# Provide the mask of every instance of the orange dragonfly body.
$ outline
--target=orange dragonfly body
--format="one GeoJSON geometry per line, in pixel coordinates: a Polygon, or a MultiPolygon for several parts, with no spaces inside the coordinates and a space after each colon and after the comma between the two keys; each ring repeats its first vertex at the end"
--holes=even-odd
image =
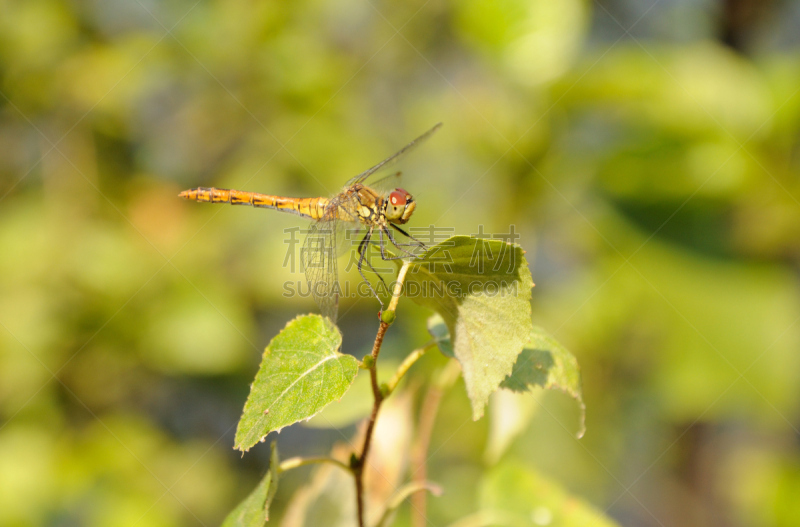
{"type": "Polygon", "coordinates": [[[312,198],[294,198],[270,195],[253,192],[226,189],[206,188],[202,187],[181,192],[179,196],[192,201],[215,203],[228,203],[234,205],[248,205],[261,208],[269,208],[297,214],[311,219],[318,220],[324,216],[326,207],[331,203],[329,199],[320,197],[312,198]]]}
{"type": "MultiPolygon", "coordinates": [[[[235,190],[211,188],[197,188],[181,192],[179,196],[189,200],[212,203],[225,203],[271,209],[295,214],[314,220],[301,250],[301,259],[312,295],[319,305],[323,314],[335,322],[338,310],[339,289],[336,262],[337,257],[348,248],[343,242],[346,231],[355,232],[366,231],[358,246],[358,270],[382,306],[380,298],[364,274],[361,266],[365,263],[375,271],[365,254],[374,234],[378,236],[381,257],[386,260],[417,256],[404,247],[424,248],[424,244],[410,235],[399,226],[408,222],[417,205],[411,194],[399,187],[386,194],[375,188],[381,186],[382,180],[370,187],[363,183],[381,169],[388,168],[439,129],[441,122],[407,145],[395,154],[350,180],[340,192],[332,197],[294,198],[235,190]],[[388,256],[386,249],[386,239],[404,254],[398,256],[388,256]],[[392,229],[411,239],[412,243],[398,243],[394,237],[392,229]]],[[[401,174],[397,172],[385,179],[395,180],[401,174]]]]}

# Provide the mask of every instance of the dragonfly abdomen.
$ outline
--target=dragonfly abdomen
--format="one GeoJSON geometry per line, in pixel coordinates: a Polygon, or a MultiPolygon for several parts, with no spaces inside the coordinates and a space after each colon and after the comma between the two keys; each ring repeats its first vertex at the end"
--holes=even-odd
{"type": "Polygon", "coordinates": [[[189,200],[214,203],[229,203],[233,205],[247,205],[262,208],[268,208],[291,213],[313,219],[318,219],[322,217],[329,202],[327,198],[318,197],[312,198],[295,198],[263,194],[259,193],[227,189],[207,188],[200,187],[181,192],[179,196],[189,200]]]}

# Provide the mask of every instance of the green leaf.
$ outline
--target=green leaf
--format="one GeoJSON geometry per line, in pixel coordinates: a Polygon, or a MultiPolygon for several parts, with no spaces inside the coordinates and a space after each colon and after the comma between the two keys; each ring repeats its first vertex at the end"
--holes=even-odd
{"type": "Polygon", "coordinates": [[[455,358],[455,353],[450,338],[449,330],[440,314],[435,314],[428,318],[427,324],[427,328],[434,340],[441,353],[451,358],[455,358]]]}
{"type": "Polygon", "coordinates": [[[404,294],[419,304],[431,308],[440,314],[452,338],[454,355],[461,364],[466,387],[472,404],[474,420],[481,417],[489,397],[510,373],[518,355],[529,336],[532,325],[530,301],[533,283],[522,249],[517,245],[498,240],[479,239],[466,236],[455,236],[431,248],[409,268],[404,287],[404,294]]]}
{"type": "Polygon", "coordinates": [[[546,389],[558,389],[568,394],[578,402],[581,416],[577,436],[582,437],[585,431],[585,405],[582,398],[581,380],[580,371],[576,358],[542,329],[538,327],[534,327],[531,333],[529,342],[525,345],[514,366],[511,375],[502,382],[501,387],[517,392],[523,392],[538,387],[546,389]]]}
{"type": "Polygon", "coordinates": [[[557,525],[561,527],[615,527],[617,524],[583,500],[569,494],[556,483],[545,478],[532,469],[525,467],[517,461],[501,464],[489,471],[482,482],[480,492],[480,507],[486,511],[502,511],[516,515],[515,525],[525,525],[533,527],[541,525],[557,525]]]}
{"type": "Polygon", "coordinates": [[[329,320],[318,315],[305,315],[292,320],[270,343],[265,350],[261,365],[254,381],[236,432],[235,448],[246,451],[269,433],[313,416],[330,403],[342,397],[352,383],[358,371],[358,363],[355,358],[338,352],[341,342],[341,335],[338,330],[329,320]]]}
{"type": "Polygon", "coordinates": [[[276,443],[272,442],[270,468],[256,487],[224,520],[222,527],[262,527],[269,518],[269,506],[276,493],[278,484],[278,471],[279,461],[276,443]]]}
{"type": "Polygon", "coordinates": [[[263,510],[264,510],[264,516],[266,521],[269,521],[269,509],[277,491],[278,487],[280,461],[277,446],[277,442],[273,441],[271,445],[270,465],[269,472],[271,476],[272,485],[269,485],[263,510]]]}
{"type": "Polygon", "coordinates": [[[225,518],[222,527],[262,527],[266,520],[265,507],[268,491],[271,485],[271,481],[272,476],[271,472],[267,472],[254,490],[225,518]]]}

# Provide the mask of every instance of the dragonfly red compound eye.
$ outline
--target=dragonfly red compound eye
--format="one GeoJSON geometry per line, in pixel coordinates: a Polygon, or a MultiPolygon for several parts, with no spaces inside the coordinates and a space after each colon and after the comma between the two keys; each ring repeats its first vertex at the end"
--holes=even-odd
{"type": "Polygon", "coordinates": [[[406,204],[407,200],[408,193],[404,190],[399,188],[394,191],[390,193],[389,198],[391,204],[395,206],[402,206],[406,204]]]}

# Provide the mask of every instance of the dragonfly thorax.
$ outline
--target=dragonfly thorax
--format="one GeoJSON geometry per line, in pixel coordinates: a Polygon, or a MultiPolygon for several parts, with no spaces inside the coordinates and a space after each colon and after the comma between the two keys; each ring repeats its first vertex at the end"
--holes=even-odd
{"type": "Polygon", "coordinates": [[[384,203],[384,215],[389,222],[401,224],[408,222],[416,206],[412,196],[405,190],[398,188],[389,194],[384,203]]]}

